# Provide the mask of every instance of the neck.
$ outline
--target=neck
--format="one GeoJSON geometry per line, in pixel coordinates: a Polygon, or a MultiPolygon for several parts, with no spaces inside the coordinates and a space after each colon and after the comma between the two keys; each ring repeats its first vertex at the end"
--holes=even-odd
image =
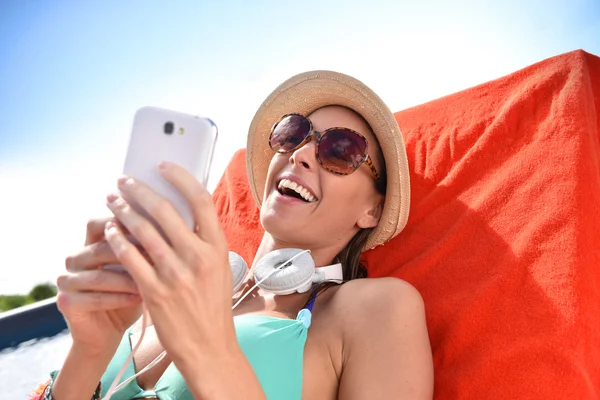
{"type": "Polygon", "coordinates": [[[300,248],[304,250],[310,250],[310,253],[317,267],[327,266],[332,264],[334,259],[339,253],[343,247],[337,247],[333,246],[325,247],[311,246],[308,248],[305,246],[299,246],[296,244],[289,243],[276,239],[268,233],[266,231],[265,233],[253,261],[252,268],[253,269],[260,259],[269,252],[279,249],[286,248],[300,248]]]}

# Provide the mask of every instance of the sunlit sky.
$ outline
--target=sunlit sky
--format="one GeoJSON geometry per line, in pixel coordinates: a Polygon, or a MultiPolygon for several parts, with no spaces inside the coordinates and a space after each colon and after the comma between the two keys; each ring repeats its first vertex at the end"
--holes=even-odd
{"type": "Polygon", "coordinates": [[[233,152],[245,146],[248,125],[261,102],[278,84],[294,74],[313,69],[332,69],[358,77],[378,93],[394,112],[494,79],[549,57],[580,48],[600,56],[600,0],[544,1],[301,1],[118,1],[2,0],[0,10],[0,294],[25,293],[36,283],[51,281],[63,270],[65,257],[82,247],[87,219],[108,214],[103,199],[111,191],[122,168],[132,117],[139,107],[150,105],[211,117],[221,130],[208,187],[213,190],[233,152]]]}

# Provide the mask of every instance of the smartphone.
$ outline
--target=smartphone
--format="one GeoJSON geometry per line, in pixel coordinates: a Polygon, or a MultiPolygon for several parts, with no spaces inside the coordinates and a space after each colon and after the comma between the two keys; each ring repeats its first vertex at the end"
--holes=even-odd
{"type": "MultiPolygon", "coordinates": [[[[194,221],[191,208],[186,199],[169,183],[158,173],[158,164],[163,161],[169,161],[180,165],[196,177],[202,185],[206,186],[218,133],[217,125],[211,119],[153,107],[144,107],[137,111],[135,115],[130,139],[123,170],[124,174],[144,183],[164,198],[171,202],[189,228],[193,229],[194,221]]],[[[151,219],[138,205],[133,202],[131,204],[138,212],[151,219]]]]}
{"type": "MultiPolygon", "coordinates": [[[[137,111],[135,115],[123,170],[124,174],[144,183],[171,203],[189,228],[193,229],[195,223],[191,207],[188,202],[179,191],[162,177],[158,171],[159,162],[168,161],[179,165],[194,175],[202,185],[206,186],[218,133],[217,126],[211,119],[154,107],[143,107],[137,111]]],[[[134,201],[123,195],[126,201],[139,213],[150,220],[165,239],[168,240],[160,227],[152,217],[134,201]]]]}

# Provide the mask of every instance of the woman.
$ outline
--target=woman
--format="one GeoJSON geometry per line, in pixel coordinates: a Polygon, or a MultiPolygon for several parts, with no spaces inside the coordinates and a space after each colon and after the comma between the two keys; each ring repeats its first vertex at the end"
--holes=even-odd
{"type": "Polygon", "coordinates": [[[163,163],[159,168],[161,175],[185,195],[198,222],[195,232],[190,231],[171,206],[143,184],[123,176],[118,187],[125,197],[137,200],[159,223],[171,241],[172,247],[118,195],[108,195],[107,204],[115,218],[89,222],[85,248],[65,261],[70,274],[59,277],[58,305],[69,325],[74,342],[61,370],[44,390],[48,399],[87,399],[106,391],[142,333],[140,317],[142,300],[152,321],[124,377],[142,369],[166,349],[167,357],[112,396],[114,400],[137,398],[182,399],[431,399],[433,390],[432,363],[422,300],[415,288],[397,278],[357,279],[367,275],[358,260],[361,251],[385,243],[402,230],[408,217],[409,186],[407,161],[402,136],[391,112],[369,88],[353,78],[333,72],[317,71],[297,75],[279,86],[265,101],[253,119],[248,137],[247,162],[250,185],[260,209],[260,218],[265,231],[249,275],[234,299],[249,295],[232,311],[232,281],[227,244],[208,192],[188,173],[176,165],[163,163]],[[255,265],[267,254],[282,247],[308,249],[318,268],[340,261],[346,283],[339,285],[323,282],[307,292],[279,295],[263,289],[253,290],[255,265]],[[131,275],[100,269],[99,265],[121,263],[131,275]],[[134,247],[123,234],[129,232],[139,241],[141,249],[134,247]],[[313,319],[298,322],[307,312],[313,319]]]}

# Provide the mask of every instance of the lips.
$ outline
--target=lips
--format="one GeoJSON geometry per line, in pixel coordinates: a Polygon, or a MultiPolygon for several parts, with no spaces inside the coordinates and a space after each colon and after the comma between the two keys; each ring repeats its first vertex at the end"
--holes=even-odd
{"type": "Polygon", "coordinates": [[[313,203],[318,200],[313,191],[307,184],[303,182],[298,178],[291,175],[287,175],[282,177],[278,180],[277,187],[278,192],[282,195],[287,196],[294,197],[308,203],[313,203]]]}

